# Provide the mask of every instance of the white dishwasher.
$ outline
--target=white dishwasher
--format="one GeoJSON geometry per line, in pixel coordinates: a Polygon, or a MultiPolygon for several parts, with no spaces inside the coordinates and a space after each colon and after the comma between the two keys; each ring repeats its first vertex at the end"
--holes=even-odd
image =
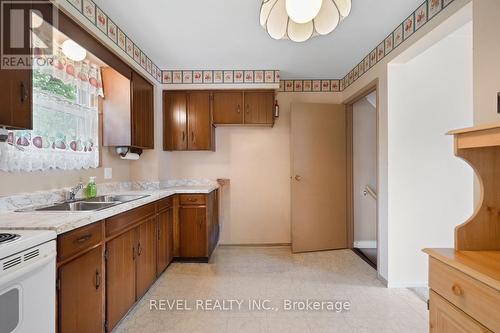
{"type": "Polygon", "coordinates": [[[56,291],[55,287],[56,275],[56,235],[54,231],[32,230],[0,230],[0,333],[30,333],[34,332],[47,333],[55,333],[55,305],[56,291]]]}

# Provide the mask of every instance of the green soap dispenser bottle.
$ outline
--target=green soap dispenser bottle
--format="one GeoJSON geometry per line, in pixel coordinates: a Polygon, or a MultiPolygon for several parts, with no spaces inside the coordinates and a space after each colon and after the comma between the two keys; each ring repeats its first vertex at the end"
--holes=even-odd
{"type": "Polygon", "coordinates": [[[95,181],[95,177],[90,177],[86,189],[86,197],[90,199],[91,198],[95,198],[97,195],[97,187],[95,181]]]}

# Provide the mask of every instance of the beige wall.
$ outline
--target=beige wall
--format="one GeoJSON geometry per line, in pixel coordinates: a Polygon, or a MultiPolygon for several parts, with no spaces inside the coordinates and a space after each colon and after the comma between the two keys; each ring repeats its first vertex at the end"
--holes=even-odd
{"type": "Polygon", "coordinates": [[[126,161],[120,160],[117,154],[111,149],[104,148],[101,150],[102,158],[102,167],[95,169],[72,171],[68,171],[54,170],[42,172],[18,172],[12,173],[0,171],[0,196],[28,192],[57,189],[60,188],[74,186],[80,181],[86,182],[90,176],[95,176],[98,183],[116,181],[125,181],[130,179],[130,162],[126,161]],[[110,180],[104,180],[104,167],[109,167],[113,169],[113,178],[110,180]]]}
{"type": "MultiPolygon", "coordinates": [[[[321,93],[278,93],[278,98],[281,114],[273,128],[256,128],[220,127],[216,129],[216,152],[161,152],[161,143],[157,141],[158,148],[156,152],[159,163],[158,173],[160,179],[189,178],[230,178],[231,184],[226,194],[221,233],[221,243],[234,244],[290,243],[290,104],[296,102],[309,103],[339,103],[341,94],[321,93]]],[[[157,111],[157,119],[161,119],[161,114],[157,111]]],[[[137,177],[134,171],[133,178],[137,177]]],[[[144,165],[149,164],[144,160],[144,165]]]]}

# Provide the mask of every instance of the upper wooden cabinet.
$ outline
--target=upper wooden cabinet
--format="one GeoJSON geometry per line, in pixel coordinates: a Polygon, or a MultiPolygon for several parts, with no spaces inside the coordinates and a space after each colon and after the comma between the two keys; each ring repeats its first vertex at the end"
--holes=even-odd
{"type": "Polygon", "coordinates": [[[11,129],[32,129],[32,70],[7,70],[1,69],[0,74],[0,127],[5,127],[11,129]]]}
{"type": "Polygon", "coordinates": [[[130,79],[111,68],[102,69],[103,85],[105,97],[103,101],[103,145],[115,147],[122,146],[126,146],[144,149],[154,149],[154,97],[153,86],[141,76],[133,71],[130,79]]]}
{"type": "Polygon", "coordinates": [[[234,125],[265,126],[274,126],[274,121],[273,113],[274,109],[274,91],[231,91],[225,92],[214,92],[213,121],[215,126],[234,125]]]}
{"type": "Polygon", "coordinates": [[[193,150],[191,151],[211,150],[215,150],[214,130],[211,119],[211,104],[212,96],[210,92],[203,91],[181,92],[167,92],[165,91],[163,95],[164,105],[163,116],[164,114],[164,131],[163,136],[164,150],[170,151],[174,151],[193,150]]]}
{"type": "Polygon", "coordinates": [[[214,124],[243,124],[244,119],[243,116],[243,92],[239,91],[236,92],[232,91],[225,92],[215,92],[213,97],[214,101],[214,113],[213,118],[214,124]]]}

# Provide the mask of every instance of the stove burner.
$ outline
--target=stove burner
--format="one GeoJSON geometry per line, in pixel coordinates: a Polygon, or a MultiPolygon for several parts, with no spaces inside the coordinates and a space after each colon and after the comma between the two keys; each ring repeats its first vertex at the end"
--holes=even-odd
{"type": "Polygon", "coordinates": [[[21,236],[17,234],[5,233],[0,233],[0,244],[16,240],[17,239],[21,236]]]}

